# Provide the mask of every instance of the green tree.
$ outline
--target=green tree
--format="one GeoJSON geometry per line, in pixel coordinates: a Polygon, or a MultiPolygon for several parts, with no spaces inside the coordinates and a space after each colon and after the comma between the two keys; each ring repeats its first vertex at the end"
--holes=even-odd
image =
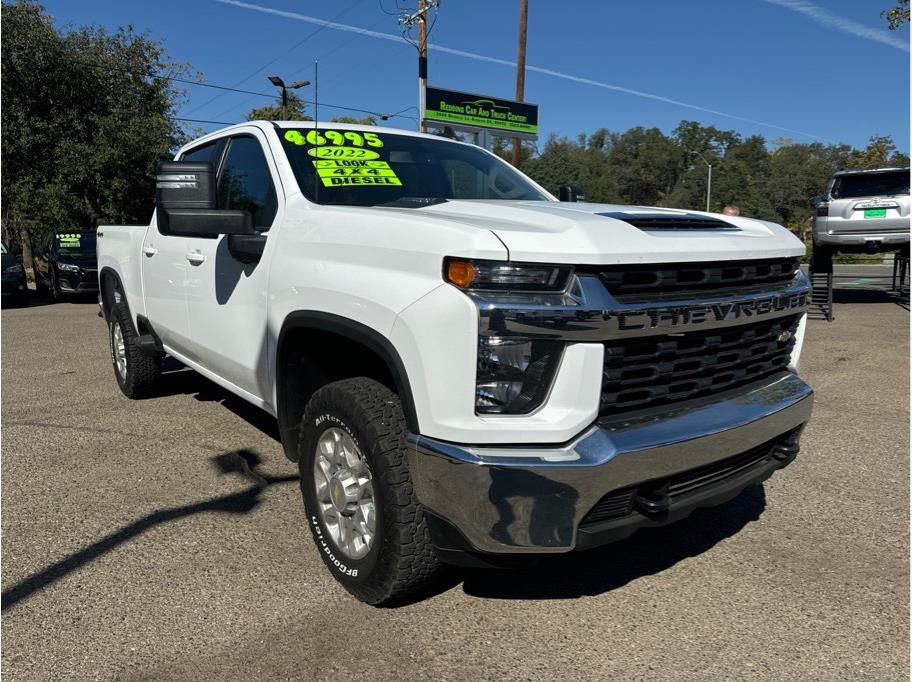
{"type": "Polygon", "coordinates": [[[283,109],[281,96],[277,98],[276,104],[252,109],[246,116],[247,120],[258,120],[275,121],[279,120],[300,121],[312,121],[313,118],[305,114],[306,104],[299,96],[292,91],[287,91],[287,105],[283,109]]]}
{"type": "Polygon", "coordinates": [[[909,0],[897,0],[895,6],[881,12],[881,16],[886,18],[890,29],[894,31],[910,21],[910,15],[909,0]]]}
{"type": "Polygon", "coordinates": [[[377,125],[377,120],[375,116],[371,115],[368,115],[360,119],[349,116],[341,116],[330,119],[330,122],[363,125],[377,125]]]}
{"type": "Polygon", "coordinates": [[[856,152],[850,160],[850,167],[860,169],[893,166],[904,166],[909,164],[907,155],[897,152],[895,144],[890,136],[875,136],[870,138],[868,146],[863,150],[856,152]]]}
{"type": "Polygon", "coordinates": [[[2,193],[4,232],[21,237],[25,248],[54,228],[93,228],[103,222],[148,222],[154,204],[154,166],[187,138],[173,117],[182,94],[171,81],[153,75],[188,77],[188,67],[168,60],[160,44],[126,27],[112,33],[100,28],[81,27],[59,32],[40,3],[22,1],[3,5],[2,78],[2,193]]]}

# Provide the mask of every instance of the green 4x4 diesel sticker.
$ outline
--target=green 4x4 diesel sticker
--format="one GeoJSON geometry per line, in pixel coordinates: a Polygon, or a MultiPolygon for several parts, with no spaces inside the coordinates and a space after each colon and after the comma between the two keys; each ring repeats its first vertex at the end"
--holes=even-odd
{"type": "Polygon", "coordinates": [[[388,161],[380,160],[380,153],[374,150],[383,148],[384,142],[378,134],[352,131],[318,130],[314,129],[309,131],[289,130],[284,135],[285,140],[299,146],[310,145],[307,154],[313,158],[312,162],[316,173],[324,187],[383,185],[403,185],[388,161]]]}

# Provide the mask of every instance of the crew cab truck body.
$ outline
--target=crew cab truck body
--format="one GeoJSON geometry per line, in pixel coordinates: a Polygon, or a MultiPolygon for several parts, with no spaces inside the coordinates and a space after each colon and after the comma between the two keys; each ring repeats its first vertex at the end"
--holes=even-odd
{"type": "Polygon", "coordinates": [[[184,147],[175,161],[159,167],[156,213],[148,227],[99,227],[100,306],[109,325],[115,376],[126,396],[137,397],[155,383],[166,353],[277,417],[285,454],[299,465],[307,521],[326,565],[349,591],[371,604],[399,599],[425,586],[443,562],[493,566],[591,547],[627,536],[640,527],[670,523],[700,507],[723,502],[792,461],[812,404],[812,391],[797,375],[809,286],[797,263],[804,246],[782,227],[758,220],[676,210],[561,202],[488,151],[432,135],[353,125],[252,122],[218,131],[184,147]]]}

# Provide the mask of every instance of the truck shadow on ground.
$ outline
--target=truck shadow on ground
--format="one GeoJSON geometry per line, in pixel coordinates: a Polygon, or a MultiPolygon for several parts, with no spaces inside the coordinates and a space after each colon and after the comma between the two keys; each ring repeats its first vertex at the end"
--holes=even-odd
{"type": "Polygon", "coordinates": [[[761,484],[748,488],[736,498],[718,507],[699,510],[686,519],[666,527],[640,530],[631,538],[597,549],[543,559],[534,568],[523,570],[488,570],[462,569],[460,573],[463,589],[467,595],[492,599],[568,599],[602,594],[619,588],[639,578],[659,573],[686,559],[704,553],[721,541],[738,533],[747,525],[760,517],[766,506],[765,490],[761,484]]]}
{"type": "Polygon", "coordinates": [[[260,456],[251,450],[243,449],[212,456],[211,461],[218,474],[238,474],[253,484],[240,491],[190,504],[158,510],[146,515],[38,572],[33,574],[4,590],[0,596],[0,609],[4,612],[103,555],[114,550],[155,526],[186,517],[202,513],[248,514],[261,503],[263,492],[271,486],[299,481],[297,475],[275,476],[259,472],[260,456]]]}
{"type": "Polygon", "coordinates": [[[276,419],[263,410],[240,398],[191,369],[170,357],[165,357],[161,380],[157,382],[154,389],[143,399],[151,399],[177,395],[192,395],[197,401],[218,403],[259,430],[265,435],[277,441],[281,440],[276,419]]]}
{"type": "Polygon", "coordinates": [[[834,305],[845,304],[893,303],[908,311],[909,307],[909,301],[908,292],[902,296],[899,291],[893,291],[886,289],[864,288],[840,288],[834,285],[833,296],[834,305]]]}

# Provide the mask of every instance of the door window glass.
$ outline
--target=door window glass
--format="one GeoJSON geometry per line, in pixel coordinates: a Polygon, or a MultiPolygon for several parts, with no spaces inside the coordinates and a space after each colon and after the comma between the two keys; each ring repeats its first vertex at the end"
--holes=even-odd
{"type": "Polygon", "coordinates": [[[232,138],[218,179],[217,200],[217,207],[223,209],[247,210],[253,215],[254,225],[258,230],[265,230],[271,226],[277,210],[277,197],[268,165],[260,143],[253,137],[244,136],[232,138]]]}

